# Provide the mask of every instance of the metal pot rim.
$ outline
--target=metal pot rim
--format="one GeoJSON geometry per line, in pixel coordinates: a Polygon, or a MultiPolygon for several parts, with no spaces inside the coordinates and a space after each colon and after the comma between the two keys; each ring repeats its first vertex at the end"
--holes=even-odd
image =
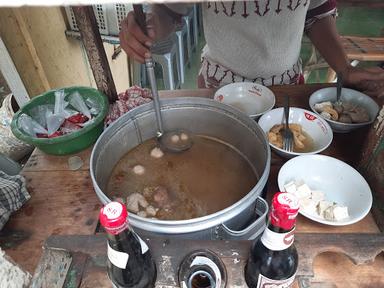
{"type": "MultiPolygon", "coordinates": [[[[227,207],[217,212],[200,217],[184,220],[160,220],[140,217],[132,213],[129,216],[130,221],[133,225],[145,230],[150,230],[161,233],[174,234],[178,234],[189,233],[201,230],[201,226],[206,226],[206,221],[209,221],[210,226],[215,226],[223,223],[232,218],[241,212],[238,207],[245,206],[251,201],[255,201],[258,196],[254,191],[261,191],[268,180],[270,170],[271,152],[268,142],[264,133],[255,121],[231,106],[226,105],[210,99],[198,97],[178,97],[178,98],[161,99],[162,109],[193,108],[201,107],[224,112],[231,117],[236,118],[246,125],[251,131],[259,130],[264,137],[263,141],[266,151],[267,160],[265,164],[264,171],[256,185],[243,197],[238,201],[227,207]]],[[[114,128],[130,120],[135,116],[153,112],[152,103],[151,102],[135,108],[126,113],[105,129],[103,133],[96,142],[92,150],[90,161],[90,173],[94,188],[101,202],[105,204],[111,201],[100,188],[96,180],[93,167],[96,160],[96,148],[102,140],[103,134],[114,128]]]]}

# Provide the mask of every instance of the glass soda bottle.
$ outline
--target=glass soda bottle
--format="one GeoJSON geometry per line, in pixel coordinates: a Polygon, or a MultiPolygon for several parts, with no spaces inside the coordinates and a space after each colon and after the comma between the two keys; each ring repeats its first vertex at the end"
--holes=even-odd
{"type": "Polygon", "coordinates": [[[299,203],[297,198],[293,194],[287,193],[279,192],[274,195],[272,200],[271,211],[270,210],[268,225],[264,231],[262,237],[253,243],[245,269],[245,279],[248,286],[252,288],[266,287],[287,288],[293,285],[298,265],[298,256],[297,251],[294,245],[294,233],[296,218],[299,208],[299,203]]]}
{"type": "Polygon", "coordinates": [[[142,288],[153,287],[156,279],[156,267],[148,247],[144,241],[129,227],[128,220],[128,213],[126,207],[119,202],[110,202],[101,209],[99,218],[101,224],[106,231],[108,240],[107,249],[108,260],[107,263],[108,275],[113,284],[113,288],[130,288],[128,287],[142,288]]]}

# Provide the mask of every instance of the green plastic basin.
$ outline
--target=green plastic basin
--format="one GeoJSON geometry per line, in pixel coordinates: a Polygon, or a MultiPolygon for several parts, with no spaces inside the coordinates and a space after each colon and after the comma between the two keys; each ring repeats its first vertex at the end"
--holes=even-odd
{"type": "Polygon", "coordinates": [[[102,132],[104,127],[104,119],[108,111],[108,100],[106,96],[99,91],[95,89],[87,87],[68,87],[55,90],[51,90],[33,98],[18,111],[13,117],[11,125],[11,129],[14,135],[19,139],[29,144],[36,146],[42,151],[48,154],[59,155],[63,155],[75,153],[85,149],[94,143],[102,132]],[[31,137],[23,131],[19,129],[18,121],[21,114],[31,115],[29,113],[31,109],[40,105],[49,104],[54,104],[55,100],[54,92],[58,90],[64,90],[66,94],[70,94],[73,92],[78,91],[84,100],[90,98],[96,100],[100,105],[100,112],[94,119],[92,123],[75,132],[54,138],[39,138],[31,137]]]}

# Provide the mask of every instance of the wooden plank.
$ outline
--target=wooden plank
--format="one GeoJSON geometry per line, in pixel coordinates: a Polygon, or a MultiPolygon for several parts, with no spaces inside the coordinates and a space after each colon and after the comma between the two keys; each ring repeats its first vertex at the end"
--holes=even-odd
{"type": "Polygon", "coordinates": [[[36,50],[26,24],[22,15],[21,14],[20,9],[14,8],[12,10],[18,25],[23,36],[25,40],[25,44],[27,47],[31,56],[33,62],[38,75],[45,90],[50,90],[51,87],[45,73],[39,57],[36,50]]]}
{"type": "Polygon", "coordinates": [[[345,50],[347,56],[350,60],[369,61],[384,61],[384,38],[376,37],[367,37],[345,36],[345,35],[341,37],[343,46],[345,50]]]}
{"type": "Polygon", "coordinates": [[[101,204],[94,191],[88,171],[56,171],[28,172],[22,172],[26,179],[27,188],[32,198],[12,217],[5,227],[15,231],[27,233],[28,237],[16,243],[2,243],[2,247],[13,247],[6,250],[9,255],[27,271],[33,272],[40,257],[41,253],[41,248],[46,238],[51,235],[86,234],[93,234],[96,228],[99,210],[101,208],[101,204]]]}
{"type": "Polygon", "coordinates": [[[301,215],[298,216],[297,223],[297,227],[296,231],[299,233],[341,233],[339,234],[346,233],[362,233],[360,234],[369,233],[379,233],[380,231],[377,226],[372,214],[370,212],[368,215],[358,222],[354,224],[343,226],[331,226],[318,223],[311,220],[301,215]]]}
{"type": "Polygon", "coordinates": [[[106,287],[111,287],[111,282],[109,279],[105,269],[106,257],[99,257],[99,259],[94,258],[89,261],[86,266],[84,270],[84,275],[81,281],[79,288],[83,288],[106,287]]]}
{"type": "Polygon", "coordinates": [[[87,54],[88,58],[98,89],[106,95],[107,95],[111,104],[117,100],[117,94],[115,85],[113,79],[100,34],[92,6],[72,6],[76,20],[87,54]]]}
{"type": "MultiPolygon", "coordinates": [[[[40,57],[40,60],[50,84],[51,88],[59,88],[71,86],[87,86],[96,87],[94,80],[82,42],[67,37],[64,33],[67,27],[65,22],[66,16],[62,14],[63,7],[29,7],[19,8],[31,35],[37,53],[40,57]]],[[[36,73],[30,69],[26,69],[26,73],[36,73]]],[[[46,91],[42,90],[39,94],[46,91]]]]}
{"type": "Polygon", "coordinates": [[[0,36],[0,69],[1,73],[6,81],[8,86],[12,92],[16,100],[17,104],[21,107],[30,100],[29,96],[21,79],[11,58],[3,41],[0,36]]]}
{"type": "Polygon", "coordinates": [[[380,53],[373,53],[371,52],[368,54],[353,52],[348,52],[347,50],[347,55],[349,59],[353,60],[364,61],[383,61],[384,59],[384,52],[380,53]]]}
{"type": "Polygon", "coordinates": [[[307,84],[303,85],[284,85],[274,86],[268,87],[276,94],[276,102],[275,107],[282,107],[284,103],[284,95],[288,95],[290,98],[290,102],[293,107],[297,107],[302,108],[309,109],[309,98],[311,94],[320,89],[335,86],[334,84],[307,84]]]}
{"type": "Polygon", "coordinates": [[[77,170],[85,171],[89,171],[89,164],[90,156],[92,151],[93,145],[92,146],[80,152],[66,156],[49,155],[36,148],[33,152],[28,161],[23,168],[23,172],[30,172],[55,171],[68,171],[69,167],[68,162],[69,158],[76,156],[80,157],[83,161],[83,166],[77,170]]]}
{"type": "Polygon", "coordinates": [[[349,233],[350,234],[307,233],[301,234],[296,232],[295,237],[295,244],[298,250],[300,262],[299,260],[298,276],[313,276],[313,261],[318,254],[326,252],[333,252],[345,254],[355,265],[360,265],[374,262],[377,255],[384,251],[384,234],[371,234],[349,233]]]}
{"type": "Polygon", "coordinates": [[[58,288],[62,287],[68,276],[68,271],[70,267],[72,260],[71,255],[69,251],[60,250],[56,249],[45,249],[42,258],[40,261],[41,265],[39,265],[32,279],[31,284],[31,288],[58,288]]]}
{"type": "MultiPolygon", "coordinates": [[[[334,287],[335,283],[343,285],[336,287],[380,287],[384,280],[381,276],[384,271],[384,256],[376,256],[384,250],[384,234],[350,234],[296,233],[295,242],[299,256],[299,263],[297,278],[301,287],[334,287]],[[342,270],[347,261],[349,260],[348,271],[357,271],[361,273],[347,274],[342,270]],[[356,283],[374,283],[378,286],[356,286],[356,283]],[[318,262],[313,266],[314,261],[324,263],[331,260],[332,264],[319,266],[318,262]],[[337,270],[336,279],[330,277],[323,277],[328,274],[334,274],[337,270]],[[317,269],[321,277],[316,277],[313,268],[317,269]],[[311,286],[312,278],[315,285],[311,286]],[[346,254],[348,259],[341,255],[346,254]],[[342,275],[343,281],[339,283],[342,275]],[[327,252],[327,257],[322,256],[327,252]]],[[[178,287],[178,269],[184,258],[193,251],[204,249],[211,251],[219,257],[225,266],[228,281],[226,287],[245,287],[244,276],[244,267],[248,257],[251,241],[216,241],[194,240],[174,240],[153,237],[149,239],[145,239],[151,250],[156,263],[158,273],[155,287],[178,287]]],[[[87,263],[81,287],[91,287],[100,279],[104,284],[97,287],[109,287],[105,271],[106,251],[105,244],[106,236],[101,234],[96,236],[52,236],[45,243],[46,248],[63,249],[72,253],[86,253],[91,261],[87,263]]]]}
{"type": "MultiPolygon", "coordinates": [[[[72,256],[72,262],[69,270],[68,271],[67,276],[63,285],[63,287],[70,288],[80,287],[79,286],[82,281],[86,266],[89,258],[87,254],[81,253],[74,253],[70,255],[72,256]]],[[[46,288],[51,288],[51,286],[50,286],[46,288]]]]}
{"type": "MultiPolygon", "coordinates": [[[[8,8],[2,7],[0,10],[0,35],[5,44],[17,70],[30,96],[42,93],[44,89],[39,76],[36,72],[36,68],[33,61],[27,46],[25,43],[25,39],[19,27],[12,8],[8,8]]],[[[18,8],[23,10],[25,8],[18,8]]]]}
{"type": "MultiPolygon", "coordinates": [[[[383,255],[379,255],[373,263],[361,265],[354,265],[347,256],[339,253],[325,252],[320,254],[315,258],[313,270],[315,275],[313,282],[329,283],[326,287],[339,288],[360,288],[364,287],[366,288],[371,287],[373,288],[384,287],[383,268],[384,270],[384,259],[383,255]]],[[[311,288],[326,288],[312,283],[311,288]]]]}
{"type": "MultiPolygon", "coordinates": [[[[334,84],[307,84],[303,85],[280,85],[268,87],[275,93],[276,99],[276,107],[282,107],[284,99],[283,96],[287,95],[291,97],[291,102],[292,106],[304,108],[309,110],[309,104],[308,102],[309,96],[317,90],[323,88],[335,86],[334,84]]],[[[184,90],[160,90],[158,95],[162,98],[187,97],[194,97],[213,98],[216,89],[186,89],[184,90]]]]}

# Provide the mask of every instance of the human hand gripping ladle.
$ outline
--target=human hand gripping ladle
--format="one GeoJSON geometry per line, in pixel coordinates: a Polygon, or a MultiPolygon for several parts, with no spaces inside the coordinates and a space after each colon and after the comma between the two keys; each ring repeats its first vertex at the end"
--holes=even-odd
{"type": "MultiPolygon", "coordinates": [[[[160,147],[167,151],[175,153],[182,152],[190,149],[193,143],[192,139],[192,135],[187,131],[183,129],[177,129],[170,131],[164,131],[161,110],[161,106],[157,86],[154,69],[154,63],[151,55],[145,58],[145,65],[153,98],[154,107],[156,119],[157,127],[157,133],[156,137],[160,147]]],[[[142,8],[142,4],[134,4],[133,7],[136,21],[140,27],[144,34],[148,35],[147,31],[145,15],[142,8]]]]}

